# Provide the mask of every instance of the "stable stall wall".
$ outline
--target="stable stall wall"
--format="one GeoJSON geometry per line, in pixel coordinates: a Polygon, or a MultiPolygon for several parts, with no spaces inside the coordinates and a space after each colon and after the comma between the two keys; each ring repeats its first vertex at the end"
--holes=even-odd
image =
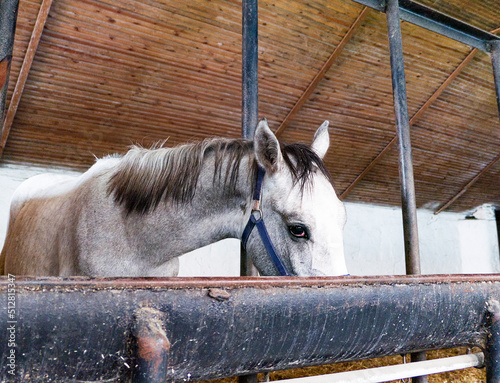
{"type": "MultiPolygon", "coordinates": [[[[499,250],[497,231],[493,207],[483,206],[472,212],[466,213],[452,213],[444,212],[437,215],[426,209],[419,209],[417,213],[418,219],[421,268],[423,274],[493,273],[500,273],[499,250]]],[[[389,275],[405,274],[402,214],[401,209],[361,204],[346,203],[348,217],[344,237],[348,270],[355,275],[389,275]]]]}
{"type": "MultiPolygon", "coordinates": [[[[500,262],[497,231],[493,208],[484,206],[475,211],[467,213],[451,213],[445,212],[435,216],[432,211],[422,209],[418,210],[419,237],[422,269],[423,274],[492,273],[500,273],[500,262]]],[[[390,275],[405,274],[402,216],[401,209],[354,203],[346,203],[347,217],[344,240],[347,268],[352,275],[390,275]]],[[[228,239],[189,253],[180,258],[180,276],[239,276],[239,257],[240,245],[238,239],[228,239]]],[[[39,168],[22,166],[0,166],[0,248],[3,244],[7,229],[10,201],[15,188],[24,180],[39,173],[54,172],[61,174],[80,174],[63,170],[39,168]]]]}

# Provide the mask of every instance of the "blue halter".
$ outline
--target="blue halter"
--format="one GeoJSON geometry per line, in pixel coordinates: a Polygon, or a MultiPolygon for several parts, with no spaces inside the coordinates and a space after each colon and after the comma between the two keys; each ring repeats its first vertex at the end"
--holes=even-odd
{"type": "Polygon", "coordinates": [[[245,248],[250,235],[254,227],[257,226],[259,234],[268,254],[279,273],[280,276],[291,276],[281,259],[274,248],[263,220],[262,212],[260,209],[260,200],[262,187],[262,183],[265,173],[265,169],[259,166],[258,169],[257,179],[253,197],[253,208],[248,222],[242,234],[242,242],[243,248],[245,248]]]}

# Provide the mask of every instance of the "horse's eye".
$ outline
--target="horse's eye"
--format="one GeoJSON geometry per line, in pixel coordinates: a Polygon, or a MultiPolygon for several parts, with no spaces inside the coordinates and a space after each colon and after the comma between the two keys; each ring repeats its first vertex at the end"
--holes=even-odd
{"type": "Polygon", "coordinates": [[[297,238],[309,239],[309,235],[308,230],[306,226],[297,224],[298,225],[290,225],[288,228],[291,235],[297,238]]]}

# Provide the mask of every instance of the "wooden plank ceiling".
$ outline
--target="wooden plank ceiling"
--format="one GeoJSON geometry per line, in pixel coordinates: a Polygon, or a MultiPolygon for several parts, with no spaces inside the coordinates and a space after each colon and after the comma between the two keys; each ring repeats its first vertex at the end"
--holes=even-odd
{"type": "MultiPolygon", "coordinates": [[[[84,169],[94,163],[94,157],[124,151],[133,143],[149,144],[167,138],[170,145],[212,136],[238,137],[240,133],[241,79],[241,3],[232,1],[106,0],[57,0],[52,5],[9,134],[0,164],[18,163],[84,169]]],[[[332,146],[325,161],[333,175],[336,188],[345,200],[390,205],[400,205],[398,170],[385,15],[347,0],[273,1],[259,0],[259,111],[286,142],[310,142],[316,128],[325,118],[331,121],[332,146]]],[[[418,206],[436,210],[452,200],[448,210],[463,211],[485,203],[500,205],[500,160],[500,127],[489,55],[471,49],[464,45],[407,23],[402,23],[409,109],[412,119],[412,140],[418,206]]],[[[424,4],[488,31],[500,28],[500,12],[496,1],[420,0],[424,4]]],[[[20,4],[8,98],[12,95],[41,4],[41,0],[20,0],[20,4]]]]}

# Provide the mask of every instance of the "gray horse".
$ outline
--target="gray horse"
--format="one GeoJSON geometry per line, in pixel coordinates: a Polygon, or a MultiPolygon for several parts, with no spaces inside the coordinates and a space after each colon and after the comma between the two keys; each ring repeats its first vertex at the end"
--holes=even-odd
{"type": "MultiPolygon", "coordinates": [[[[86,172],[78,177],[45,174],[28,179],[14,192],[6,241],[0,257],[0,274],[59,276],[83,275],[92,276],[174,276],[178,274],[178,257],[187,252],[228,237],[240,238],[252,211],[252,198],[259,166],[264,170],[260,209],[265,220],[269,236],[277,252],[292,275],[309,276],[346,274],[343,247],[344,207],[337,197],[322,159],[329,146],[328,121],[316,132],[311,148],[301,144],[280,144],[263,119],[257,126],[254,140],[231,139],[211,139],[172,148],[147,149],[134,147],[122,157],[113,156],[100,159],[86,172]]],[[[255,229],[248,238],[247,252],[262,275],[277,275],[277,269],[267,254],[255,229]]]]}

